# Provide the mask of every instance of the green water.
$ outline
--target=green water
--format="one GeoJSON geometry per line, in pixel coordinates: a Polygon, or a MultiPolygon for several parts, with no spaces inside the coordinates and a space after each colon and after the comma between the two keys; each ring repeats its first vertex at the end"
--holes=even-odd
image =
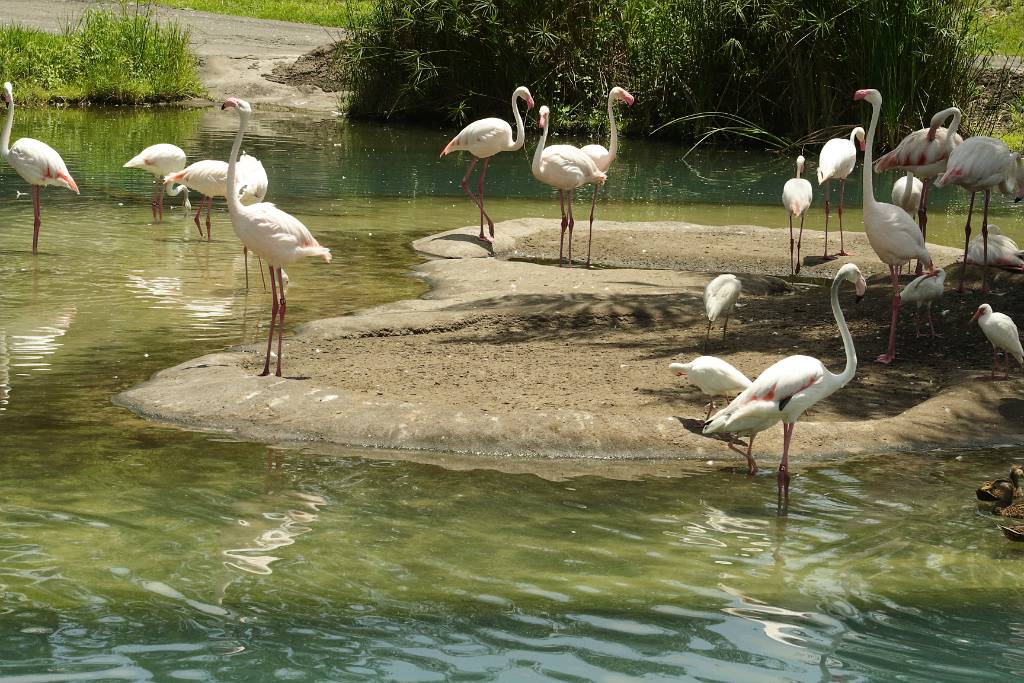
{"type": "MultiPolygon", "coordinates": [[[[41,255],[31,257],[31,206],[19,177],[0,168],[0,682],[91,680],[436,680],[967,681],[1011,679],[1024,665],[1024,602],[1020,595],[1024,549],[1002,539],[989,513],[972,502],[972,487],[1013,460],[1015,452],[938,453],[864,460],[799,472],[788,517],[776,516],[773,472],[749,479],[709,465],[625,482],[587,474],[551,479],[523,473],[515,461],[455,461],[452,468],[409,462],[399,455],[338,449],[268,447],[148,424],[109,404],[111,395],[176,362],[263,336],[267,295],[242,288],[242,255],[223,210],[214,214],[214,243],[200,242],[177,208],[163,225],[150,225],[147,177],[119,166],[145,144],[175,140],[195,159],[225,155],[237,118],[221,113],[18,112],[14,133],[46,139],[61,151],[83,193],[44,191],[41,255]]],[[[457,184],[464,166],[435,156],[450,132],[379,128],[277,115],[259,117],[244,148],[264,161],[271,179],[269,198],[298,216],[336,256],[333,264],[307,262],[290,269],[289,325],[426,291],[407,271],[418,260],[406,245],[412,238],[474,220],[457,184]]],[[[789,173],[789,161],[748,154],[705,154],[682,162],[677,148],[629,140],[598,217],[782,225],[779,189],[789,173]]],[[[492,216],[556,215],[556,204],[531,178],[524,156],[496,160],[490,175],[492,216]]],[[[953,244],[962,227],[962,198],[938,192],[929,232],[953,244]]],[[[1020,235],[1021,213],[998,203],[1006,232],[1020,235]]]]}

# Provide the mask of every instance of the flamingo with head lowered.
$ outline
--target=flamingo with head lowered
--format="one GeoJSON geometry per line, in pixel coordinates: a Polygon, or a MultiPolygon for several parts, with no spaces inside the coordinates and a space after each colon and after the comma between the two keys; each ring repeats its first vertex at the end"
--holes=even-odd
{"type": "Polygon", "coordinates": [[[834,278],[830,294],[832,311],[842,337],[846,358],[846,365],[841,373],[835,374],[829,371],[819,359],[802,355],[793,355],[778,361],[763,372],[740,395],[712,417],[702,430],[706,434],[726,433],[750,436],[747,458],[751,473],[756,472],[756,463],[749,453],[754,435],[781,421],[783,425],[783,453],[778,472],[779,501],[788,500],[790,477],[788,470],[788,455],[795,424],[805,411],[845,386],[854,376],[857,365],[856,350],[838,299],[839,291],[843,282],[853,282],[858,302],[865,292],[867,283],[856,264],[848,263],[841,267],[834,278]]]}
{"type": "Polygon", "coordinates": [[[478,120],[469,124],[450,141],[441,152],[441,157],[455,151],[468,151],[474,157],[460,184],[463,190],[480,210],[480,230],[478,239],[490,243],[494,240],[494,223],[484,209],[484,182],[489,161],[492,156],[504,151],[517,151],[523,147],[525,140],[524,124],[518,108],[518,99],[525,99],[528,112],[535,104],[528,87],[520,86],[514,92],[512,98],[512,107],[517,128],[517,139],[513,138],[511,126],[503,119],[489,118],[478,120]],[[469,187],[468,180],[477,162],[483,159],[478,186],[478,197],[473,194],[469,187]],[[489,236],[484,231],[484,219],[488,223],[489,236]]]}
{"type": "Polygon", "coordinates": [[[0,155],[31,187],[34,210],[33,241],[32,248],[33,253],[37,253],[39,232],[41,224],[40,199],[40,188],[51,185],[69,189],[79,195],[79,188],[70,174],[64,161],[54,149],[45,143],[31,138],[21,138],[9,147],[9,143],[13,122],[14,109],[13,90],[11,82],[4,82],[3,87],[3,97],[8,109],[6,122],[0,137],[0,155]]]}
{"type": "Polygon", "coordinates": [[[723,332],[723,340],[725,339],[729,318],[742,291],[742,284],[738,277],[732,274],[722,274],[713,279],[705,288],[703,297],[708,323],[706,335],[704,342],[704,352],[706,353],[712,324],[717,321],[720,317],[724,317],[723,332]]]}
{"type": "Polygon", "coordinates": [[[704,419],[705,425],[715,405],[715,398],[722,396],[734,396],[740,393],[750,386],[751,380],[736,368],[727,362],[719,358],[711,356],[700,356],[687,363],[671,363],[669,368],[679,376],[686,377],[704,394],[709,396],[711,400],[708,405],[708,411],[704,419]]]}
{"type": "Polygon", "coordinates": [[[124,168],[135,168],[143,170],[154,176],[154,188],[151,198],[151,208],[154,221],[163,219],[163,192],[162,181],[164,176],[184,169],[186,165],[186,155],[184,151],[175,145],[167,143],[160,143],[147,147],[123,165],[124,168]]]}
{"type": "Polygon", "coordinates": [[[830,259],[827,248],[828,228],[830,213],[830,180],[837,179],[840,184],[840,191],[838,211],[841,242],[839,256],[846,256],[843,240],[843,214],[845,182],[856,165],[857,155],[855,140],[859,141],[860,149],[864,150],[865,130],[858,126],[852,130],[849,138],[834,138],[827,141],[820,152],[817,173],[818,185],[825,184],[825,244],[823,258],[830,259]]]}

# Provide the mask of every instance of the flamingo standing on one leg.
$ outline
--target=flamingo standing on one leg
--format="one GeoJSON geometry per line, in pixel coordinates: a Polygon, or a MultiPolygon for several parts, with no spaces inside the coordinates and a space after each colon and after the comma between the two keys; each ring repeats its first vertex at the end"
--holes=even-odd
{"type": "Polygon", "coordinates": [[[525,133],[523,120],[518,109],[518,99],[525,99],[528,112],[535,104],[528,87],[520,86],[514,92],[512,98],[512,107],[517,127],[517,139],[513,139],[512,127],[504,120],[496,118],[488,118],[475,121],[469,124],[445,146],[441,153],[441,157],[455,151],[468,151],[474,157],[459,185],[480,210],[480,232],[477,238],[490,244],[494,240],[494,223],[484,209],[484,183],[488,164],[491,157],[500,152],[507,151],[517,151],[523,147],[525,140],[525,133]],[[483,160],[478,186],[478,197],[473,195],[468,183],[469,178],[478,161],[483,160]],[[486,218],[490,235],[485,234],[483,225],[486,218]]]}
{"type": "Polygon", "coordinates": [[[972,323],[977,321],[986,337],[992,345],[994,354],[991,378],[996,380],[996,371],[1000,349],[1004,352],[1004,379],[1008,379],[1008,360],[1007,355],[1012,355],[1023,368],[1024,366],[1024,349],[1021,344],[1018,328],[1010,317],[1001,313],[994,312],[989,304],[981,304],[971,319],[972,323]]]}
{"type": "MultiPolygon", "coordinates": [[[[820,360],[805,355],[793,355],[778,361],[759,375],[747,389],[710,419],[703,429],[704,434],[726,433],[755,434],[782,420],[784,441],[782,458],[778,473],[779,502],[787,501],[790,478],[788,471],[788,454],[795,423],[807,409],[845,386],[854,376],[857,364],[856,350],[838,299],[840,287],[845,280],[854,283],[858,302],[864,294],[867,283],[856,264],[849,263],[839,268],[831,288],[831,307],[842,337],[846,358],[845,369],[837,375],[830,372],[820,360]]],[[[748,456],[752,471],[756,471],[756,463],[748,456]]]]}
{"type": "Polygon", "coordinates": [[[591,157],[578,148],[568,145],[553,145],[545,148],[548,132],[550,111],[547,106],[542,106],[539,113],[539,124],[543,132],[535,152],[532,167],[533,174],[538,180],[559,190],[561,209],[560,266],[563,262],[563,245],[566,229],[569,233],[569,250],[568,257],[569,267],[572,268],[572,236],[574,221],[572,212],[575,190],[585,184],[601,184],[606,180],[606,174],[599,169],[591,157]]]}
{"type": "Polygon", "coordinates": [[[124,168],[138,168],[154,175],[154,188],[151,198],[151,208],[154,221],[163,220],[163,193],[162,180],[164,176],[184,169],[186,165],[186,155],[184,151],[175,145],[167,143],[159,143],[146,148],[123,165],[124,168]]]}
{"type": "Polygon", "coordinates": [[[827,249],[828,231],[830,212],[830,180],[835,179],[840,181],[840,193],[838,211],[841,239],[841,247],[838,256],[848,256],[844,248],[843,221],[844,193],[846,180],[855,167],[857,158],[856,139],[863,152],[864,146],[865,130],[858,126],[852,130],[849,138],[834,138],[827,141],[819,154],[817,177],[819,186],[825,184],[825,242],[823,258],[830,259],[827,249]]]}
{"type": "Polygon", "coordinates": [[[751,380],[736,368],[727,362],[719,358],[711,356],[700,356],[687,363],[671,363],[669,367],[679,376],[686,377],[704,394],[710,397],[707,414],[704,419],[705,425],[715,405],[715,398],[723,396],[734,396],[740,393],[750,386],[751,380]]]}
{"type": "Polygon", "coordinates": [[[791,267],[791,275],[799,274],[800,268],[800,246],[802,239],[802,233],[805,214],[812,201],[813,195],[813,189],[809,181],[801,177],[804,169],[805,159],[802,155],[797,158],[796,176],[785,183],[782,198],[783,204],[789,216],[791,267]],[[800,228],[799,237],[796,241],[796,258],[794,266],[793,216],[800,215],[800,228]]]}
{"type": "Polygon", "coordinates": [[[905,176],[898,179],[894,184],[891,194],[891,203],[901,208],[913,217],[918,214],[920,206],[923,189],[923,183],[914,176],[913,172],[908,171],[905,176]]]}
{"type": "Polygon", "coordinates": [[[733,274],[724,274],[716,277],[707,285],[704,291],[704,301],[708,324],[704,345],[704,352],[706,353],[712,324],[724,315],[723,334],[723,340],[725,339],[729,317],[731,316],[737,300],[742,291],[742,282],[733,274]]]}
{"type": "MultiPolygon", "coordinates": [[[[617,127],[613,106],[616,101],[624,102],[627,106],[631,106],[635,100],[629,92],[622,88],[617,86],[610,89],[607,105],[610,129],[610,143],[607,149],[599,144],[593,144],[582,147],[582,151],[591,157],[600,170],[607,173],[617,154],[618,136],[617,127]]],[[[595,186],[595,191],[593,195],[590,217],[590,226],[588,242],[587,268],[591,263],[592,228],[599,186],[595,186]]]]}
{"type": "Polygon", "coordinates": [[[896,328],[899,309],[901,304],[899,279],[902,266],[914,258],[927,265],[930,274],[937,274],[926,246],[923,234],[908,213],[896,205],[876,201],[873,192],[873,171],[872,160],[873,144],[879,117],[882,98],[877,90],[865,89],[855,92],[854,100],[865,100],[872,105],[872,115],[866,142],[863,178],[863,219],[865,231],[872,248],[882,261],[888,265],[893,289],[891,322],[888,349],[886,353],[877,357],[875,362],[890,363],[896,356],[896,328]]]}
{"type": "Polygon", "coordinates": [[[1022,163],[1019,153],[1010,151],[1006,144],[1000,140],[985,136],[975,136],[968,139],[956,147],[949,156],[946,172],[935,181],[936,187],[943,187],[951,183],[964,187],[971,195],[965,233],[964,261],[957,292],[962,293],[971,228],[971,218],[976,193],[983,192],[983,203],[982,233],[984,251],[982,293],[988,293],[987,277],[988,271],[987,247],[988,235],[988,213],[991,190],[998,189],[1010,194],[1015,187],[1018,165],[1022,163]]]}
{"type": "MultiPolygon", "coordinates": [[[[283,331],[286,309],[284,266],[294,263],[305,256],[317,256],[329,263],[331,259],[330,250],[320,245],[305,226],[296,218],[267,202],[261,202],[246,206],[240,200],[236,192],[227,194],[227,205],[235,233],[247,248],[267,261],[270,275],[272,300],[272,314],[265,363],[261,376],[269,375],[270,358],[276,320],[278,327],[278,339],[276,376],[282,376],[283,331]],[[278,287],[281,292],[278,298],[278,287]]],[[[230,153],[227,176],[227,187],[239,187],[236,183],[239,150],[252,110],[248,102],[230,97],[222,104],[222,109],[235,109],[239,115],[239,127],[230,153]]]]}
{"type": "Polygon", "coordinates": [[[54,149],[45,143],[31,138],[21,138],[9,147],[9,143],[13,122],[14,110],[13,89],[10,82],[4,82],[3,87],[3,97],[8,109],[6,121],[3,131],[0,135],[0,155],[31,187],[34,215],[32,253],[37,253],[39,232],[41,224],[40,195],[40,188],[49,185],[67,188],[79,195],[79,188],[70,174],[64,161],[54,149]]]}

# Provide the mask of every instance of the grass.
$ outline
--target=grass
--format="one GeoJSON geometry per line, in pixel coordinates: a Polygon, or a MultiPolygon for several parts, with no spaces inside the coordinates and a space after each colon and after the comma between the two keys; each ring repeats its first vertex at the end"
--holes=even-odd
{"type": "Polygon", "coordinates": [[[986,15],[986,27],[989,32],[989,39],[996,54],[1009,55],[1024,55],[1024,4],[1017,0],[993,0],[992,5],[986,15]]]}
{"type": "Polygon", "coordinates": [[[173,100],[202,93],[194,57],[189,49],[189,32],[172,23],[157,23],[146,9],[123,4],[120,11],[88,9],[76,23],[68,24],[59,35],[8,24],[0,26],[0,81],[10,80],[15,86],[15,97],[19,104],[38,104],[63,101],[67,102],[105,104],[131,104],[173,100]]]}
{"type": "Polygon", "coordinates": [[[342,27],[347,28],[368,16],[372,8],[373,0],[154,0],[157,4],[178,8],[184,8],[214,13],[265,19],[271,19],[313,24],[329,27],[342,27]]]}

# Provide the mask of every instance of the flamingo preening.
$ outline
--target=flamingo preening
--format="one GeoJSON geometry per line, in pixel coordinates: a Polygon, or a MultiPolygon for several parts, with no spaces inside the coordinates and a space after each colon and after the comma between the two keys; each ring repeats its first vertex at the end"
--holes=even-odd
{"type": "Polygon", "coordinates": [[[907,212],[895,205],[876,201],[873,192],[873,181],[874,169],[872,165],[873,144],[878,122],[882,100],[880,93],[872,88],[855,92],[854,100],[864,100],[872,104],[872,115],[866,141],[863,177],[863,219],[865,231],[872,248],[882,261],[888,265],[893,289],[890,334],[887,352],[877,357],[876,362],[889,363],[896,358],[896,329],[898,314],[901,303],[899,278],[903,265],[915,258],[920,262],[927,265],[930,274],[937,274],[926,246],[923,234],[907,212]]]}
{"type": "Polygon", "coordinates": [[[750,386],[751,380],[735,367],[720,358],[705,355],[698,357],[687,363],[671,363],[669,368],[679,376],[685,377],[704,394],[710,397],[707,414],[704,419],[705,425],[715,405],[715,397],[734,396],[740,393],[750,386]]]}
{"type": "Polygon", "coordinates": [[[742,282],[733,274],[722,274],[713,279],[705,288],[703,297],[708,323],[704,346],[704,352],[706,353],[712,324],[717,321],[720,317],[724,317],[723,332],[723,341],[726,335],[728,320],[732,313],[738,298],[742,291],[742,282]]]}
{"type": "Polygon", "coordinates": [[[525,99],[528,112],[534,105],[534,100],[527,87],[521,86],[514,91],[512,98],[512,107],[517,129],[517,139],[513,138],[511,126],[503,119],[489,118],[478,120],[469,124],[452,139],[441,152],[442,157],[454,151],[468,151],[474,157],[459,185],[480,210],[480,230],[478,239],[490,243],[494,240],[494,223],[484,209],[484,185],[487,168],[491,157],[500,152],[507,151],[517,151],[523,147],[525,140],[524,124],[518,108],[518,99],[525,99]],[[478,197],[473,194],[469,187],[468,180],[478,161],[483,160],[478,183],[478,197]],[[488,225],[489,235],[485,234],[483,225],[485,218],[488,225]]]}
{"type": "Polygon", "coordinates": [[[154,188],[151,198],[151,208],[154,222],[163,219],[163,179],[166,175],[180,171],[186,167],[186,155],[184,151],[175,145],[167,143],[160,143],[147,147],[123,165],[124,168],[138,168],[154,175],[154,188]]]}
{"type": "Polygon", "coordinates": [[[840,193],[838,211],[841,241],[839,256],[846,256],[843,239],[843,222],[844,192],[846,180],[855,167],[857,158],[856,139],[863,152],[865,133],[864,129],[858,126],[852,130],[849,138],[834,138],[827,141],[819,154],[817,177],[819,186],[824,184],[825,210],[825,242],[823,258],[830,259],[827,248],[830,208],[830,180],[835,179],[840,181],[840,193]]]}
{"type": "Polygon", "coordinates": [[[842,338],[846,357],[846,365],[840,374],[832,374],[819,359],[802,355],[793,355],[778,361],[763,372],[736,398],[713,416],[703,429],[704,434],[726,433],[748,435],[750,439],[746,455],[751,474],[757,471],[756,463],[750,453],[754,436],[780,421],[783,423],[783,453],[778,472],[779,502],[788,501],[790,477],[788,470],[788,454],[795,424],[805,411],[843,387],[853,378],[857,365],[856,350],[838,299],[842,283],[848,281],[854,283],[858,302],[865,292],[867,283],[856,264],[847,263],[838,270],[831,287],[831,308],[842,338]]]}
{"type": "Polygon", "coordinates": [[[574,221],[572,213],[575,191],[579,187],[586,184],[601,184],[606,180],[606,174],[598,168],[593,159],[579,148],[568,145],[553,145],[545,148],[548,132],[550,111],[547,106],[541,106],[539,113],[539,125],[543,132],[534,154],[532,172],[536,179],[559,190],[561,209],[561,228],[559,264],[563,264],[563,245],[566,229],[569,233],[569,242],[568,265],[572,268],[572,236],[574,221]]]}
{"type": "Polygon", "coordinates": [[[1008,379],[1008,355],[1012,355],[1023,368],[1024,366],[1024,349],[1021,344],[1018,328],[1010,317],[1002,313],[994,312],[988,303],[979,306],[971,320],[972,324],[976,320],[993,348],[993,362],[991,378],[995,380],[999,352],[1003,350],[1004,362],[1004,379],[1008,379]]]}
{"type": "Polygon", "coordinates": [[[1024,253],[1012,238],[1002,234],[1000,229],[994,224],[989,224],[988,231],[987,250],[980,234],[969,241],[966,263],[977,264],[987,263],[997,267],[1020,272],[1024,272],[1024,253]]]}
{"type": "Polygon", "coordinates": [[[801,154],[796,160],[796,176],[785,183],[782,198],[783,204],[787,211],[789,218],[791,266],[791,275],[799,274],[800,269],[800,246],[802,239],[802,233],[805,214],[812,201],[813,195],[813,189],[810,182],[802,177],[805,162],[805,158],[801,154]],[[796,258],[794,263],[793,216],[800,215],[800,229],[799,236],[796,242],[796,258]]]}
{"type": "MultiPolygon", "coordinates": [[[[320,245],[305,226],[297,219],[268,202],[260,202],[246,206],[241,202],[237,192],[228,192],[226,199],[234,231],[245,247],[267,262],[271,280],[272,312],[265,363],[261,376],[269,375],[270,360],[276,320],[278,328],[278,338],[276,376],[282,376],[283,331],[286,309],[284,267],[308,256],[318,256],[328,263],[332,260],[330,250],[320,245]]],[[[222,105],[222,109],[234,109],[239,114],[239,127],[230,154],[226,179],[227,187],[237,187],[236,182],[239,152],[245,129],[251,116],[251,106],[244,100],[229,98],[222,105]]]]}
{"type": "Polygon", "coordinates": [[[909,214],[912,218],[918,214],[923,190],[923,185],[922,181],[916,178],[913,173],[909,171],[895,182],[891,193],[891,203],[901,208],[909,214]]]}
{"type": "MultiPolygon", "coordinates": [[[[618,137],[617,125],[614,113],[614,102],[619,101],[624,102],[627,106],[631,106],[635,100],[633,96],[623,88],[616,86],[611,89],[608,96],[607,107],[610,130],[610,140],[608,149],[599,144],[592,144],[582,147],[582,151],[592,158],[599,169],[607,174],[617,155],[618,137]]],[[[590,224],[588,244],[588,252],[586,264],[589,268],[591,262],[590,247],[592,240],[592,229],[599,186],[595,186],[595,191],[592,198],[592,205],[590,215],[590,224]]]]}
{"type": "Polygon", "coordinates": [[[54,149],[45,143],[31,138],[21,138],[9,147],[10,137],[13,123],[14,109],[13,89],[11,82],[4,82],[3,87],[3,99],[7,106],[8,111],[5,125],[0,136],[0,155],[31,187],[34,215],[32,252],[37,253],[39,232],[41,224],[40,188],[50,185],[67,188],[79,195],[79,188],[71,176],[63,159],[54,149]]]}
{"type": "Polygon", "coordinates": [[[950,153],[945,173],[934,182],[937,188],[952,183],[965,188],[971,195],[965,232],[964,261],[957,292],[962,293],[971,228],[971,219],[976,193],[983,192],[983,211],[982,226],[983,260],[982,293],[988,293],[987,275],[989,265],[987,255],[988,229],[988,214],[991,190],[998,189],[1007,194],[1015,192],[1018,167],[1024,165],[1019,152],[1011,152],[1006,144],[1000,140],[985,136],[973,136],[960,144],[950,153]]]}

